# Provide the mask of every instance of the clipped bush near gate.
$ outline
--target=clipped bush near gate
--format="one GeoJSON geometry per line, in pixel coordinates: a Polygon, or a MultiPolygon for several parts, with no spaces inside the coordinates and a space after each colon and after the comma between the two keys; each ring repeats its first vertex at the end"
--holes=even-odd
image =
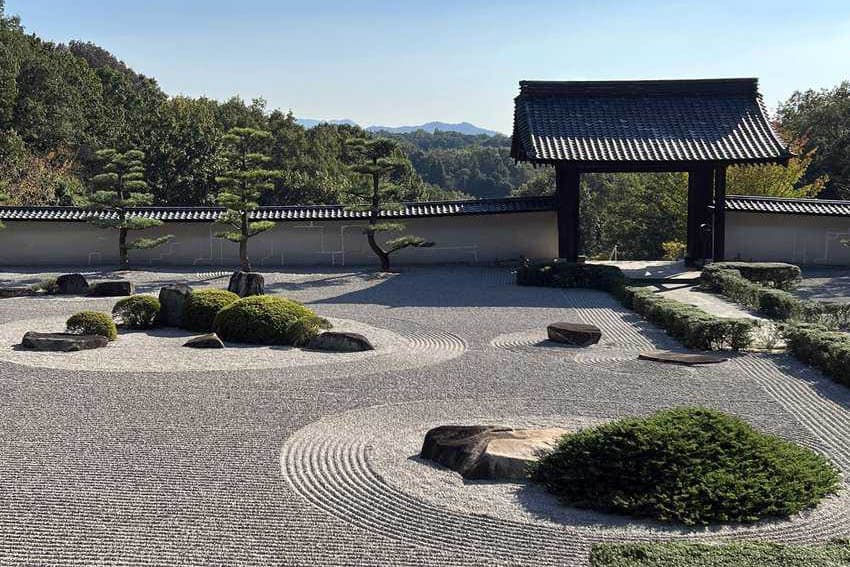
{"type": "Polygon", "coordinates": [[[133,295],[120,300],[113,306],[112,313],[113,317],[119,317],[125,326],[134,329],[146,329],[154,326],[159,315],[161,307],[159,300],[157,298],[147,295],[133,295]]]}
{"type": "Polygon", "coordinates": [[[626,278],[622,271],[615,266],[596,264],[575,263],[556,260],[538,263],[526,262],[516,271],[516,281],[517,285],[571,288],[588,288],[606,291],[620,297],[626,284],[626,278]]]}
{"type": "Polygon", "coordinates": [[[705,408],[678,408],[659,412],[649,417],[624,419],[564,436],[556,448],[540,460],[532,477],[567,505],[690,525],[756,521],[764,518],[785,517],[815,506],[821,499],[838,489],[840,474],[825,458],[809,449],[758,431],[738,418],[705,408]]]}
{"type": "Polygon", "coordinates": [[[105,337],[110,341],[117,339],[117,328],[110,314],[93,311],[84,311],[73,315],[66,322],[67,331],[71,333],[85,335],[100,335],[105,337]]]}
{"type": "Polygon", "coordinates": [[[218,289],[204,289],[195,291],[188,295],[184,308],[184,327],[189,330],[200,332],[208,332],[212,330],[215,318],[221,310],[239,299],[238,295],[230,291],[218,289]]]}
{"type": "Polygon", "coordinates": [[[798,266],[785,263],[753,262],[718,262],[710,265],[716,269],[737,270],[741,276],[750,281],[766,286],[781,289],[790,289],[801,281],[801,271],[798,266]]]}
{"type": "Polygon", "coordinates": [[[624,290],[624,304],[650,321],[664,329],[670,335],[680,340],[685,346],[702,350],[721,350],[727,348],[735,350],[746,348],[752,341],[752,334],[756,327],[756,322],[749,319],[723,318],[712,315],[694,306],[660,296],[647,287],[629,287],[624,290]]]}
{"type": "Polygon", "coordinates": [[[837,382],[850,386],[850,334],[843,332],[829,330],[822,326],[809,324],[794,324],[785,326],[783,333],[786,340],[788,350],[797,358],[819,369],[825,374],[837,382]]]}
{"type": "Polygon", "coordinates": [[[299,346],[305,344],[323,329],[330,328],[330,324],[324,319],[316,315],[313,311],[297,302],[279,297],[264,295],[242,298],[221,310],[215,318],[213,328],[222,340],[258,344],[291,345],[299,346]]]}

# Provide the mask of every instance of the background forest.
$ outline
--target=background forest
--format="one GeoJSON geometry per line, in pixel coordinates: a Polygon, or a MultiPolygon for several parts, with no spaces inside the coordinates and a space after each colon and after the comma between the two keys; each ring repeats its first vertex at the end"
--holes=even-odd
{"type": "MultiPolygon", "coordinates": [[[[145,177],[155,205],[212,205],[218,189],[215,179],[224,170],[224,135],[235,126],[269,131],[272,137],[269,167],[284,174],[262,198],[263,205],[344,204],[352,189],[366,181],[351,168],[345,142],[348,138],[377,136],[351,124],[320,124],[308,129],[298,124],[292,113],[268,108],[262,98],[248,102],[236,96],[223,102],[205,98],[171,97],[162,91],[155,80],[135,72],[110,53],[91,43],[73,41],[66,45],[44,41],[26,32],[17,18],[6,16],[0,0],[0,193],[8,195],[8,205],[87,205],[93,188],[97,151],[104,148],[137,149],[145,153],[145,177]]],[[[436,200],[549,194],[554,190],[553,170],[512,162],[509,137],[421,131],[401,134],[380,134],[399,141],[405,164],[395,181],[403,200],[436,200]]],[[[766,166],[730,169],[728,193],[839,198],[850,198],[850,82],[844,82],[830,90],[797,92],[779,106],[774,120],[798,155],[789,168],[766,166]]],[[[607,256],[616,244],[621,258],[661,258],[664,241],[685,240],[686,176],[682,174],[601,174],[585,176],[583,191],[583,244],[588,256],[607,256]]]]}

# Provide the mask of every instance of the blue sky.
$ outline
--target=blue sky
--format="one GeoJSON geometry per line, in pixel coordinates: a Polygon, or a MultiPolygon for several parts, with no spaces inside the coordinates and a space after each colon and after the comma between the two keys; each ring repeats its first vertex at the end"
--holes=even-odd
{"type": "Polygon", "coordinates": [[[20,15],[27,30],[52,41],[87,40],[105,47],[138,71],[156,78],[167,93],[225,99],[236,93],[248,99],[262,95],[272,108],[292,109],[297,116],[323,119],[350,118],[362,124],[402,125],[434,120],[465,121],[509,133],[513,100],[520,79],[565,80],[757,76],[770,109],[797,89],[829,87],[850,77],[850,4],[847,0],[666,2],[646,0],[504,2],[500,0],[353,1],[348,2],[249,0],[230,2],[215,0],[7,0],[7,13],[20,15]]]}

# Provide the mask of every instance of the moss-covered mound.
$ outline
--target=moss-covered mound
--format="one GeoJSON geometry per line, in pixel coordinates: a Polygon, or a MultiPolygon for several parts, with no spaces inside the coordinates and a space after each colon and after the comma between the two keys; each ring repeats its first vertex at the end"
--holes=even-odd
{"type": "Polygon", "coordinates": [[[257,344],[302,345],[318,334],[322,328],[329,328],[327,321],[319,317],[311,310],[296,302],[279,297],[263,295],[243,298],[222,309],[215,318],[214,329],[222,340],[257,344]]]}
{"type": "Polygon", "coordinates": [[[218,289],[202,289],[189,294],[184,309],[184,327],[189,330],[201,332],[208,332],[212,330],[214,320],[219,311],[238,300],[238,295],[230,291],[218,289]]]}
{"type": "Polygon", "coordinates": [[[117,338],[117,328],[110,314],[93,311],[84,311],[72,315],[66,322],[67,332],[84,335],[101,335],[112,341],[117,338]]]}
{"type": "Polygon", "coordinates": [[[154,326],[159,315],[161,307],[159,300],[157,298],[147,295],[133,295],[117,301],[112,310],[112,315],[120,318],[124,325],[130,328],[139,329],[146,329],[154,326]]]}
{"type": "Polygon", "coordinates": [[[821,456],[808,449],[757,431],[740,419],[713,410],[698,408],[681,408],[659,412],[647,418],[625,419],[565,436],[555,450],[541,460],[533,476],[567,505],[691,525],[733,522],[752,522],[763,518],[787,516],[813,506],[838,488],[839,477],[835,468],[821,456]]]}

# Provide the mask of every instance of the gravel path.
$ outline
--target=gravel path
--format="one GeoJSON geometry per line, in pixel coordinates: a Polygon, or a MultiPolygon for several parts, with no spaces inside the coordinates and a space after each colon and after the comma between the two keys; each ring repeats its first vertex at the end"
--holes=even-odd
{"type": "MultiPolygon", "coordinates": [[[[374,356],[375,364],[297,365],[267,360],[253,368],[230,366],[207,372],[120,367],[106,348],[95,372],[29,366],[0,359],[0,565],[584,565],[591,542],[690,537],[718,539],[762,537],[779,541],[815,542],[850,533],[846,490],[811,513],[787,521],[693,533],[556,507],[532,487],[508,484],[465,487],[443,470],[412,460],[420,433],[435,422],[454,421],[583,425],[677,405],[699,404],[738,414],[758,427],[822,450],[850,476],[850,393],[783,356],[745,355],[723,365],[692,369],[633,360],[639,349],[677,347],[665,335],[624,310],[604,293],[511,286],[507,270],[474,268],[412,269],[384,279],[353,271],[267,274],[267,289],[310,304],[322,315],[368,326],[412,346],[404,357],[374,356]],[[545,324],[559,320],[593,321],[603,329],[604,343],[586,351],[555,348],[545,342],[545,324]]],[[[0,299],[0,330],[26,320],[57,321],[80,309],[109,309],[111,299],[0,299]]],[[[220,287],[226,280],[213,273],[132,272],[143,292],[173,280],[220,287]]],[[[2,273],[7,284],[40,278],[40,273],[2,273]]]]}

